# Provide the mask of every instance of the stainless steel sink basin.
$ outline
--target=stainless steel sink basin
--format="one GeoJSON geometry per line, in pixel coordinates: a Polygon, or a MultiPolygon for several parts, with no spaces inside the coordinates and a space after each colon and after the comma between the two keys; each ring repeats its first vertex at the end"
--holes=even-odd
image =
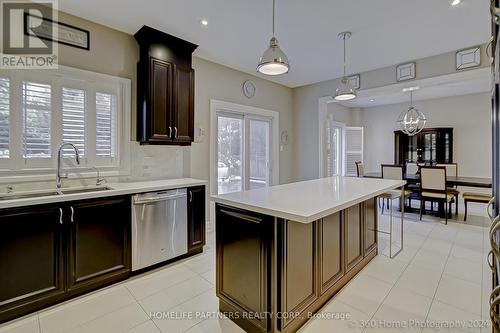
{"type": "Polygon", "coordinates": [[[111,190],[112,188],[105,186],[86,186],[84,187],[66,188],[62,188],[60,193],[54,190],[43,190],[24,192],[4,194],[5,195],[0,195],[0,201],[7,200],[13,200],[35,198],[49,196],[55,196],[69,194],[75,194],[84,193],[97,192],[111,190]]]}
{"type": "Polygon", "coordinates": [[[11,200],[24,199],[41,197],[48,196],[52,196],[59,195],[57,191],[38,191],[36,192],[14,193],[2,195],[0,196],[0,200],[11,200]]]}
{"type": "Polygon", "coordinates": [[[64,194],[75,194],[82,193],[97,192],[111,190],[111,188],[106,186],[101,186],[97,187],[91,186],[93,187],[89,187],[73,188],[61,189],[63,195],[64,194]]]}

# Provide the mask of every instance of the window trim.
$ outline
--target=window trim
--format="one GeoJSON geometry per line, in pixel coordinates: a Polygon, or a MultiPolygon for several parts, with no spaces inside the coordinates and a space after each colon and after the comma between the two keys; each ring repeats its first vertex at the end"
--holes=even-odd
{"type": "MultiPolygon", "coordinates": [[[[22,92],[19,88],[23,81],[35,81],[39,83],[51,83],[53,91],[62,90],[63,86],[70,88],[80,89],[84,87],[87,92],[86,97],[89,108],[95,113],[95,106],[88,102],[89,98],[96,93],[107,93],[116,94],[117,111],[116,146],[116,165],[110,166],[97,166],[103,176],[115,176],[130,175],[130,161],[131,135],[130,131],[131,113],[131,79],[124,78],[60,65],[57,70],[0,70],[0,76],[9,78],[10,84],[10,93],[11,99],[9,117],[10,129],[9,143],[17,139],[22,139],[22,113],[11,110],[22,110],[22,92]],[[92,84],[92,89],[88,90],[88,83],[92,84]]],[[[0,184],[7,183],[29,181],[42,181],[54,178],[57,149],[62,140],[62,130],[56,138],[52,137],[51,142],[52,157],[50,166],[37,166],[14,170],[5,169],[3,165],[0,169],[0,184]]],[[[90,169],[99,159],[95,157],[89,159],[90,151],[86,148],[87,153],[85,157],[87,164],[74,178],[80,178],[95,177],[95,170],[90,169]]],[[[23,164],[25,160],[20,154],[12,154],[13,149],[22,149],[21,145],[13,145],[9,144],[10,152],[9,167],[23,164]],[[12,156],[21,156],[17,160],[12,156]]],[[[53,93],[52,102],[52,110],[62,109],[62,96],[53,93]]],[[[51,127],[61,125],[62,119],[62,112],[53,112],[51,116],[51,127]]],[[[64,158],[64,165],[67,166],[72,158],[64,158]]],[[[88,132],[87,135],[95,135],[95,128],[92,133],[88,132]]]]}

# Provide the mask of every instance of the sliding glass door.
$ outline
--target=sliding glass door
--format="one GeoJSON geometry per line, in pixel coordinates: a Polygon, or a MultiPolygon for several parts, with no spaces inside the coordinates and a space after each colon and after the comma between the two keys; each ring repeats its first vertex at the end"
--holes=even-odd
{"type": "Polygon", "coordinates": [[[258,188],[269,186],[271,177],[271,162],[270,135],[272,122],[267,118],[241,114],[225,112],[217,113],[217,188],[218,194],[221,194],[258,188]]]}

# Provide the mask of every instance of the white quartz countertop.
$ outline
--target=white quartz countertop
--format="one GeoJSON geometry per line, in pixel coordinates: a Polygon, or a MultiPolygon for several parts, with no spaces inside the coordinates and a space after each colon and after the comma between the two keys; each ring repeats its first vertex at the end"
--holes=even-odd
{"type": "MultiPolygon", "coordinates": [[[[36,197],[10,200],[0,200],[0,209],[13,207],[26,206],[41,204],[45,204],[61,202],[105,197],[132,194],[180,188],[202,185],[207,185],[207,181],[189,178],[182,178],[180,179],[172,179],[148,181],[125,182],[104,184],[111,189],[110,190],[81,193],[77,193],[36,197]]],[[[64,186],[61,190],[64,191],[64,186]]]]}
{"type": "Polygon", "coordinates": [[[245,191],[212,196],[211,201],[242,209],[277,217],[304,223],[309,223],[379,195],[391,189],[395,189],[405,185],[406,181],[349,177],[332,177],[281,185],[245,191]]]}

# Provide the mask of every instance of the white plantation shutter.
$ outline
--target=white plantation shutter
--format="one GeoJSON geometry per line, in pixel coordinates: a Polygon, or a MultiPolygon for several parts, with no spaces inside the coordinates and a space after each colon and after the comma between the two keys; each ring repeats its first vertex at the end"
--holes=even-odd
{"type": "MultiPolygon", "coordinates": [[[[62,88],[62,135],[64,143],[73,143],[78,149],[80,156],[85,156],[85,140],[86,112],[86,94],[84,90],[67,88],[62,88]]],[[[73,149],[69,148],[65,148],[63,151],[63,157],[74,157],[75,154],[73,149]]]]}
{"type": "Polygon", "coordinates": [[[10,83],[9,79],[0,77],[0,158],[9,158],[10,153],[9,146],[10,141],[9,136],[10,128],[9,130],[10,99],[10,83]]]}
{"type": "MultiPolygon", "coordinates": [[[[7,71],[0,69],[0,177],[7,177],[11,175],[27,175],[40,176],[52,173],[57,163],[57,149],[61,143],[71,143],[76,146],[82,159],[81,166],[85,168],[96,167],[103,171],[115,174],[128,173],[129,167],[128,159],[130,134],[129,130],[130,96],[130,80],[97,73],[62,67],[56,70],[7,71]]],[[[63,165],[69,169],[74,166],[74,150],[66,147],[62,152],[64,159],[63,165]]]]}
{"type": "Polygon", "coordinates": [[[344,136],[344,170],[345,176],[357,176],[356,166],[355,162],[363,162],[363,127],[345,127],[344,136]]]}
{"type": "Polygon", "coordinates": [[[115,157],[116,139],[115,140],[116,133],[115,122],[116,114],[116,96],[114,95],[102,93],[96,93],[96,157],[115,157]]]}
{"type": "Polygon", "coordinates": [[[22,82],[22,89],[23,126],[23,158],[27,159],[36,158],[51,158],[51,122],[52,100],[51,85],[32,82],[22,82]]]}

